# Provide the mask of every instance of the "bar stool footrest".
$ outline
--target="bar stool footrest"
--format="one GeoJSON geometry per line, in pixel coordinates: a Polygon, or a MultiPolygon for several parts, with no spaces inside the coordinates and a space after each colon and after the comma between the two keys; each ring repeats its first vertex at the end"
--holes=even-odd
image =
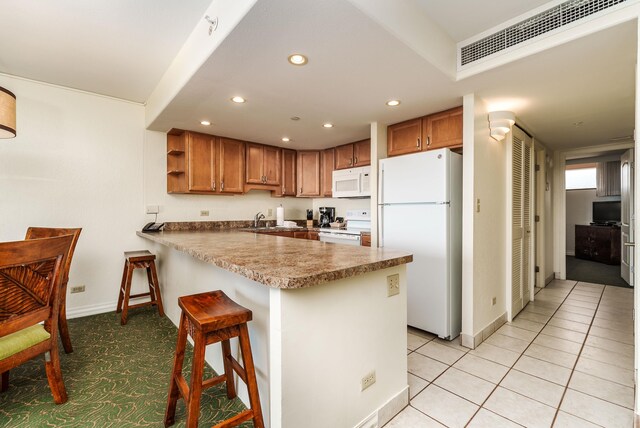
{"type": "Polygon", "coordinates": [[[251,420],[254,416],[253,410],[249,409],[238,414],[233,417],[213,426],[212,428],[227,428],[234,427],[246,421],[251,420]]]}

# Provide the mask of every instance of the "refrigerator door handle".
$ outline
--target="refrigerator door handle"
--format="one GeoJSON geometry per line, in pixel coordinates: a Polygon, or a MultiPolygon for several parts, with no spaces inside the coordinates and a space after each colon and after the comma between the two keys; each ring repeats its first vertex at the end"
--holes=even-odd
{"type": "Polygon", "coordinates": [[[383,205],[379,205],[379,218],[378,223],[379,227],[378,228],[379,232],[378,243],[378,247],[384,247],[384,207],[383,205]]]}

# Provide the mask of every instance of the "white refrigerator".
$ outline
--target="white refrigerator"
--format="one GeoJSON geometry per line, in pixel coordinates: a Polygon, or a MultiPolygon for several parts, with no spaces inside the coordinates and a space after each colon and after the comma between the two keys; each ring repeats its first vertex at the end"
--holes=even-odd
{"type": "Polygon", "coordinates": [[[407,265],[408,325],[427,331],[452,341],[461,331],[462,233],[462,156],[447,149],[440,149],[384,159],[379,162],[379,234],[380,246],[409,251],[413,254],[413,262],[407,265]]]}

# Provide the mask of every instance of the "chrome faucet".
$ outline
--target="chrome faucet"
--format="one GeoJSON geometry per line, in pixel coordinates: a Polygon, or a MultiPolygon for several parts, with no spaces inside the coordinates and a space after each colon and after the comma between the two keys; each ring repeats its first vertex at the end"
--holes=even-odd
{"type": "Polygon", "coordinates": [[[260,220],[265,219],[265,215],[260,212],[258,212],[254,217],[254,227],[257,228],[260,220]]]}

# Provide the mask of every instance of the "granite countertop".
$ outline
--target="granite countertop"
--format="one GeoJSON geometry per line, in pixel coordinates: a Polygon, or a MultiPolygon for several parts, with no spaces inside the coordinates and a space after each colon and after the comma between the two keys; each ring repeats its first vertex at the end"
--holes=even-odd
{"type": "Polygon", "coordinates": [[[273,288],[291,289],[308,287],[412,262],[413,258],[411,254],[401,251],[380,248],[360,247],[329,243],[319,241],[273,236],[268,234],[234,230],[197,230],[193,231],[167,231],[156,233],[137,232],[138,236],[182,251],[198,259],[232,272],[237,273],[257,282],[273,288]]]}

